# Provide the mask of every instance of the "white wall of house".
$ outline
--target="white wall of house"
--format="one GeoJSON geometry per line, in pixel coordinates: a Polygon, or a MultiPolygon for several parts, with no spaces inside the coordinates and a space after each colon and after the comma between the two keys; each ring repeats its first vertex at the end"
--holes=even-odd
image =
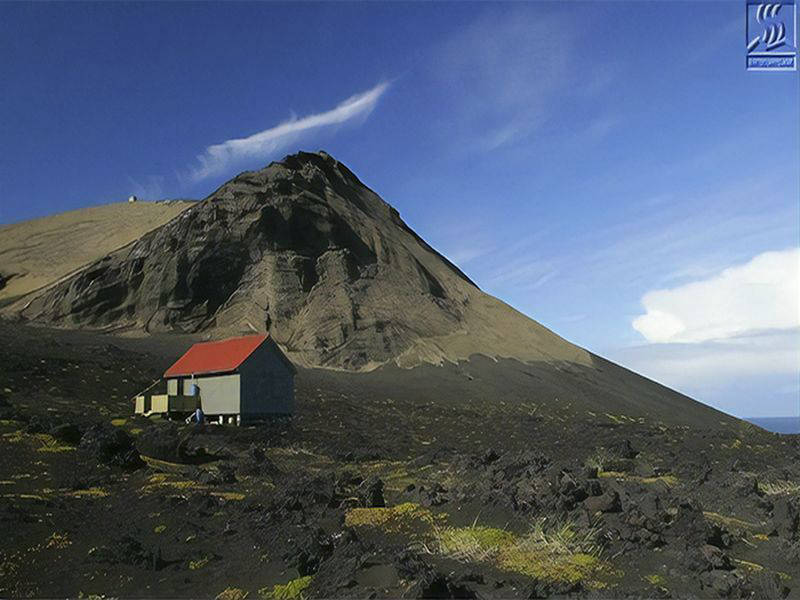
{"type": "Polygon", "coordinates": [[[231,415],[240,414],[240,375],[236,373],[222,375],[206,376],[195,376],[195,382],[198,387],[203,413],[210,415],[231,415]]]}
{"type": "MultiPolygon", "coordinates": [[[[195,382],[197,386],[203,412],[209,415],[233,415],[240,414],[240,375],[235,373],[221,375],[195,376],[195,382]]],[[[167,394],[172,395],[188,394],[191,381],[190,377],[167,379],[167,394]],[[182,379],[182,386],[178,383],[182,379]]]]}

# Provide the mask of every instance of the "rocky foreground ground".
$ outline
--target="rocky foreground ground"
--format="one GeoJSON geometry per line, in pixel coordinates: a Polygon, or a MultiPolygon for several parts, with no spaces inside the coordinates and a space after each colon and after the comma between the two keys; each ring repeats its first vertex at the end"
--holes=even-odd
{"type": "Polygon", "coordinates": [[[478,358],[456,365],[357,374],[305,369],[298,374],[296,415],[260,427],[196,427],[132,417],[129,397],[153,381],[186,345],[179,338],[127,340],[79,332],[61,332],[2,325],[0,331],[0,597],[207,597],[240,598],[395,597],[536,598],[558,596],[595,597],[800,597],[800,436],[778,436],[740,422],[722,420],[716,428],[672,425],[642,416],[592,410],[565,397],[478,397],[454,392],[454,381],[478,385],[500,370],[518,367],[478,358]],[[415,391],[424,387],[442,392],[434,403],[415,391]]]}

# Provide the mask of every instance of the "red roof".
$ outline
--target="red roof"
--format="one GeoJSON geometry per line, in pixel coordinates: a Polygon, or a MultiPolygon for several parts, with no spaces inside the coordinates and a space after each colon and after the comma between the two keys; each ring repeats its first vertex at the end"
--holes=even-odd
{"type": "Polygon", "coordinates": [[[267,339],[268,335],[262,334],[227,339],[222,341],[198,343],[193,346],[164,373],[164,378],[226,372],[235,370],[267,339]]]}

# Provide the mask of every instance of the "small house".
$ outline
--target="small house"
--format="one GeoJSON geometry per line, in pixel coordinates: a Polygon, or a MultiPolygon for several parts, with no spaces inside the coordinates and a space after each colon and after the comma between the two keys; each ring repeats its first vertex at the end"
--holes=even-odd
{"type": "Polygon", "coordinates": [[[195,344],[164,373],[167,386],[167,395],[137,399],[136,413],[173,412],[192,411],[199,405],[209,421],[240,424],[275,415],[289,414],[293,413],[295,367],[269,335],[251,335],[218,341],[195,344]]]}

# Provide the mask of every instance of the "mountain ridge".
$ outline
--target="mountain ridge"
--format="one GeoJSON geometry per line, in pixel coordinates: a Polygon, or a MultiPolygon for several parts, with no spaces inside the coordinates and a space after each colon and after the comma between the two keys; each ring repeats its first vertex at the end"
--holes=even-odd
{"type": "Polygon", "coordinates": [[[242,172],[202,200],[124,248],[112,252],[68,278],[19,301],[8,310],[28,320],[59,326],[209,333],[214,336],[253,331],[269,331],[299,364],[360,370],[374,368],[391,360],[402,366],[465,359],[476,353],[527,360],[563,361],[591,364],[590,355],[498,300],[485,294],[458,268],[418,236],[401,218],[398,211],[363,184],[350,169],[326,153],[300,152],[257,171],[242,172]]]}

